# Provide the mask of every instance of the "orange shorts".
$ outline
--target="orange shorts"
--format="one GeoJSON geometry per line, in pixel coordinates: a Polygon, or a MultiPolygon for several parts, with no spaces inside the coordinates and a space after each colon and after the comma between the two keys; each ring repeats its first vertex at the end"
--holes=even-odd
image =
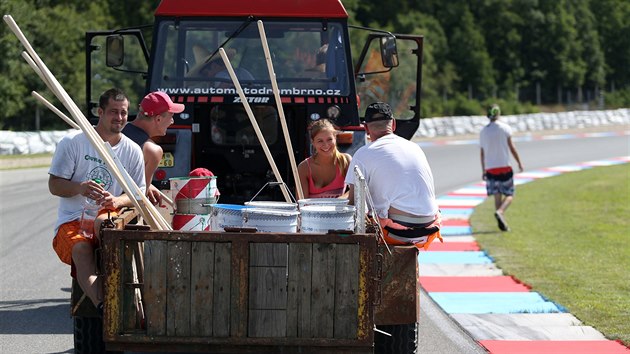
{"type": "MultiPolygon", "coordinates": [[[[380,219],[381,229],[385,243],[392,245],[413,245],[420,249],[428,250],[429,246],[436,238],[443,242],[440,230],[441,228],[441,214],[439,211],[434,221],[429,225],[425,224],[424,228],[432,228],[428,230],[428,232],[433,231],[434,228],[438,230],[429,234],[412,234],[412,238],[406,239],[396,235],[396,231],[389,228],[388,225],[396,224],[400,222],[392,219],[380,219]],[[394,234],[390,235],[389,229],[394,234]]],[[[405,225],[410,226],[415,226],[407,221],[405,225]]],[[[405,232],[407,231],[401,228],[401,232],[405,232]]],[[[403,225],[397,225],[400,226],[405,226],[403,225]]]]}
{"type": "Polygon", "coordinates": [[[393,238],[389,235],[389,231],[382,229],[384,238],[388,245],[403,245],[401,246],[408,245],[406,246],[412,245],[417,248],[427,250],[432,242],[437,238],[443,243],[443,239],[439,231],[428,236],[425,242],[419,243],[415,243],[411,244],[393,238]]]}
{"type": "MultiPolygon", "coordinates": [[[[93,248],[97,248],[99,244],[99,237],[87,238],[80,233],[80,220],[74,220],[61,225],[58,230],[56,235],[53,240],[52,245],[60,260],[68,265],[72,265],[72,250],[75,244],[82,242],[87,242],[91,244],[93,248]]],[[[108,209],[99,210],[99,216],[107,213],[108,209]]],[[[114,211],[110,211],[110,217],[114,218],[118,214],[114,211]]]]}

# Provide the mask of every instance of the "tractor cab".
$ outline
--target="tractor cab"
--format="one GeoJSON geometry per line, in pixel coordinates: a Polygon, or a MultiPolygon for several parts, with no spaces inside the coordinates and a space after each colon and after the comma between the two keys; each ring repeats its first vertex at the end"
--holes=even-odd
{"type": "MultiPolygon", "coordinates": [[[[396,111],[399,134],[410,138],[417,128],[419,117],[419,89],[422,36],[407,36],[402,47],[397,36],[388,32],[353,27],[360,35],[351,38],[345,9],[338,0],[316,1],[304,4],[288,0],[269,2],[234,1],[230,2],[163,0],[156,10],[155,22],[150,33],[145,28],[87,33],[88,63],[87,97],[90,114],[95,110],[99,93],[114,85],[127,91],[135,108],[145,93],[158,90],[169,94],[174,102],[186,104],[186,110],[176,116],[165,137],[153,137],[163,148],[164,156],[152,183],[161,188],[168,188],[169,178],[187,176],[192,169],[203,167],[216,174],[222,202],[241,203],[248,200],[266,183],[275,177],[218,49],[224,48],[284,182],[292,180],[289,152],[299,162],[310,155],[311,147],[307,129],[310,122],[323,118],[331,119],[341,130],[338,141],[340,150],[351,154],[367,142],[362,123],[363,107],[376,100],[389,102],[396,111]],[[258,19],[263,22],[293,151],[287,152],[257,23],[258,19]],[[353,63],[352,48],[361,51],[357,61],[353,63]],[[143,38],[152,37],[150,50],[143,38]]],[[[267,195],[262,198],[273,199],[278,195],[267,195]]],[[[268,193],[280,193],[271,189],[268,193]]]]}

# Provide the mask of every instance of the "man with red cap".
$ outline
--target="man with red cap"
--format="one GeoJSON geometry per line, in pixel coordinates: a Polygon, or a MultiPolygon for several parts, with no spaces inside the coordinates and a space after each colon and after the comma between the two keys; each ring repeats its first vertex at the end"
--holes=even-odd
{"type": "Polygon", "coordinates": [[[156,187],[151,184],[152,178],[162,158],[163,154],[162,148],[151,139],[153,137],[166,135],[167,128],[174,122],[173,117],[174,114],[183,112],[186,107],[182,104],[173,103],[169,96],[166,93],[159,91],[149,93],[145,96],[140,104],[139,112],[135,120],[128,123],[123,129],[123,133],[142,148],[145,162],[145,174],[147,189],[147,196],[152,203],[158,203],[161,199],[161,195],[156,187]]]}

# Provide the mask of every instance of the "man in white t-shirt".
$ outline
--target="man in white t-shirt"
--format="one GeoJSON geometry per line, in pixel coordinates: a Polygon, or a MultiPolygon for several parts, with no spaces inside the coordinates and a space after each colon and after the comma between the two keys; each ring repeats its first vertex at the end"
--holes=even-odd
{"type": "Polygon", "coordinates": [[[410,244],[426,248],[439,235],[440,217],[437,203],[435,197],[433,175],[425,155],[419,145],[394,134],[396,124],[391,108],[387,103],[377,102],[367,106],[365,117],[365,127],[371,142],[358,150],[352,158],[345,181],[350,186],[350,203],[354,205],[354,186],[355,182],[354,167],[358,166],[366,180],[367,186],[373,201],[375,211],[381,223],[388,244],[401,245],[410,244]]]}
{"type": "Polygon", "coordinates": [[[488,196],[494,195],[495,201],[495,216],[500,230],[505,231],[510,230],[505,219],[504,213],[512,202],[514,193],[513,171],[510,165],[510,151],[518,164],[519,170],[522,173],[523,167],[519,155],[511,139],[512,132],[510,127],[506,123],[498,121],[500,114],[500,109],[498,105],[494,104],[488,110],[488,116],[490,123],[483,128],[480,134],[480,152],[482,171],[482,177],[486,182],[486,187],[488,196]]]}
{"type": "MultiPolygon", "coordinates": [[[[102,221],[109,215],[115,216],[117,210],[124,206],[131,206],[132,202],[126,194],[87,137],[81,130],[70,133],[61,140],[56,149],[49,172],[49,189],[52,194],[60,197],[53,247],[62,262],[71,265],[71,273],[77,280],[82,289],[98,309],[102,312],[102,285],[95,271],[96,267],[94,253],[94,249],[99,246],[99,233],[102,221]],[[80,221],[86,197],[96,201],[100,206],[99,214],[94,223],[93,234],[81,230],[80,221]]],[[[95,129],[102,141],[110,144],[114,152],[130,176],[141,190],[145,191],[144,162],[141,148],[121,133],[127,121],[129,99],[120,89],[111,89],[101,94],[98,111],[99,119],[95,129]]]]}

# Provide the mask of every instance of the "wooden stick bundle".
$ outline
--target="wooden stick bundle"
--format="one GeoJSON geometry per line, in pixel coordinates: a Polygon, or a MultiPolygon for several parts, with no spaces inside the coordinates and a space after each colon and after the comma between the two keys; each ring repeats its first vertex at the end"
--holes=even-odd
{"type": "Polygon", "coordinates": [[[155,207],[151,204],[136,184],[132,182],[131,186],[128,185],[123,174],[127,173],[124,169],[121,172],[117,167],[115,162],[103,145],[103,141],[62,86],[56,79],[32,47],[16,23],[10,15],[4,15],[3,19],[25,48],[32,61],[26,60],[29,64],[66,108],[92,144],[99,153],[114,176],[120,184],[125,192],[129,195],[134,205],[152,228],[162,230],[170,230],[170,226],[159,213],[155,207]]]}
{"type": "MultiPolygon", "coordinates": [[[[81,129],[77,124],[64,114],[36,91],[32,91],[32,95],[39,101],[43,104],[73,128],[76,129],[81,129]]],[[[165,194],[160,190],[158,190],[163,200],[170,205],[174,207],[174,202],[165,194]]],[[[27,57],[31,60],[27,53],[27,57]]]]}
{"type": "Polygon", "coordinates": [[[256,134],[270,164],[277,181],[280,183],[281,189],[285,198],[288,203],[292,202],[289,192],[285,183],[284,183],[271,154],[253,113],[236,75],[224,49],[220,47],[219,51],[227,70],[240,97],[242,103],[252,124],[256,134]]]}
{"type": "Polygon", "coordinates": [[[293,175],[298,199],[303,199],[304,197],[300,179],[298,172],[292,145],[281,100],[280,94],[272,62],[269,48],[263,23],[260,19],[257,22],[262,44],[270,78],[272,89],[276,103],[283,132],[288,154],[293,175]]]}

